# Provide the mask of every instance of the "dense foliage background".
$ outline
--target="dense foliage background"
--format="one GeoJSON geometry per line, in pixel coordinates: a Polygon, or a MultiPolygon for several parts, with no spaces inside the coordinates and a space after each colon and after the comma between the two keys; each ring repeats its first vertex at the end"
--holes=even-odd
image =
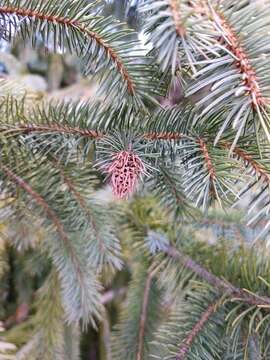
{"type": "Polygon", "coordinates": [[[148,359],[179,360],[260,360],[270,359],[270,282],[269,245],[270,175],[269,152],[270,129],[269,108],[270,2],[242,0],[130,0],[101,1],[75,0],[0,0],[0,309],[0,360],[16,359],[21,360],[144,360],[148,359]]]}

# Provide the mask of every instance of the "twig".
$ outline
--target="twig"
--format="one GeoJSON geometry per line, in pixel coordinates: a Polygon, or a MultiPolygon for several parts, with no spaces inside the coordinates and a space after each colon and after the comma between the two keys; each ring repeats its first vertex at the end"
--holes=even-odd
{"type": "Polygon", "coordinates": [[[195,324],[191,331],[186,338],[182,343],[180,347],[180,349],[176,356],[175,360],[184,360],[194,340],[200,331],[201,331],[205,324],[211,316],[216,310],[219,303],[217,302],[218,303],[211,304],[202,315],[198,322],[195,324]]]}
{"type": "Polygon", "coordinates": [[[144,341],[145,329],[145,325],[147,317],[148,306],[149,298],[151,287],[152,280],[157,270],[157,269],[153,271],[150,267],[150,269],[148,275],[146,279],[144,291],[143,298],[142,310],[141,315],[139,327],[139,331],[138,350],[136,360],[141,360],[143,359],[144,341]]]}
{"type": "Polygon", "coordinates": [[[253,294],[243,289],[238,288],[234,286],[230,283],[223,280],[213,274],[197,263],[189,257],[187,255],[183,254],[172,246],[168,246],[164,251],[166,253],[170,256],[176,260],[180,262],[187,268],[191,270],[196,274],[207,282],[214,287],[218,289],[223,293],[233,299],[242,301],[249,304],[264,308],[270,312],[270,298],[253,294]]]}

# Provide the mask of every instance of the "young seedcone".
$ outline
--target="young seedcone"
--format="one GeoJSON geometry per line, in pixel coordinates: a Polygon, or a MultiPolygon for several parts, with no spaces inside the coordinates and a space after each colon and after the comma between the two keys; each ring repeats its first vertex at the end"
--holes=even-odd
{"type": "Polygon", "coordinates": [[[139,180],[141,176],[146,174],[146,168],[143,162],[138,155],[131,151],[120,151],[112,156],[113,161],[112,162],[108,169],[108,174],[110,178],[110,182],[114,193],[117,197],[121,199],[126,198],[130,195],[133,194],[138,184],[139,180]]]}

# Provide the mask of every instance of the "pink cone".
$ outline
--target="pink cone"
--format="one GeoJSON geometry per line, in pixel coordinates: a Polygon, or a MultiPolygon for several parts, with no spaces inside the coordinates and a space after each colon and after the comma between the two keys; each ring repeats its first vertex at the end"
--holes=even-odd
{"type": "Polygon", "coordinates": [[[142,175],[146,173],[145,166],[139,157],[139,156],[131,152],[126,151],[122,151],[118,153],[113,155],[113,161],[107,170],[110,177],[110,182],[114,193],[117,197],[121,199],[126,198],[135,191],[139,179],[142,175]]]}

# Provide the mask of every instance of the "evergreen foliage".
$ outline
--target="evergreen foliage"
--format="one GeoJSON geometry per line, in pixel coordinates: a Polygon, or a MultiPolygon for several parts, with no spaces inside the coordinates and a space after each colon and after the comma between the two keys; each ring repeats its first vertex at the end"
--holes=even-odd
{"type": "Polygon", "coordinates": [[[88,101],[60,101],[45,99],[9,78],[0,81],[0,317],[5,323],[0,328],[0,358],[26,360],[83,360],[84,333],[99,337],[100,359],[229,360],[270,359],[270,256],[268,247],[270,232],[270,166],[269,161],[270,127],[269,96],[270,82],[270,1],[230,0],[154,0],[122,1],[126,14],[136,14],[151,49],[147,52],[135,32],[112,17],[104,15],[105,1],[67,0],[0,0],[0,40],[12,43],[20,41],[37,49],[41,45],[60,54],[72,53],[78,57],[85,76],[97,79],[99,86],[98,96],[88,101]]]}

